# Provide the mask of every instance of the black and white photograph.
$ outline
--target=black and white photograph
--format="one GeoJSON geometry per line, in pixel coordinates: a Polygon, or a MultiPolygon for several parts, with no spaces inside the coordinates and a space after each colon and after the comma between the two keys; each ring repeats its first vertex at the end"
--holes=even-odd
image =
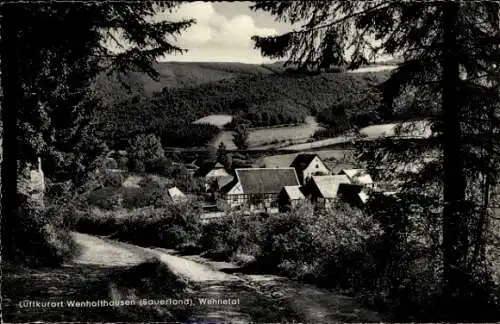
{"type": "Polygon", "coordinates": [[[500,1],[309,1],[75,1],[4,1],[0,2],[1,322],[10,323],[500,323],[500,1]]]}

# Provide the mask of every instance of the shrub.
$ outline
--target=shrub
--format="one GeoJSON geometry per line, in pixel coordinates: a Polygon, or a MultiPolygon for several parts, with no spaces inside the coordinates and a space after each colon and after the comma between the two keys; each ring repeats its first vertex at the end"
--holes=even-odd
{"type": "Polygon", "coordinates": [[[116,160],[113,158],[105,158],[103,162],[103,169],[116,169],[118,168],[118,164],[116,160]]]}
{"type": "Polygon", "coordinates": [[[313,256],[310,250],[312,243],[312,239],[307,232],[307,226],[312,216],[313,211],[312,207],[308,205],[304,205],[289,212],[271,217],[266,227],[261,254],[257,256],[257,260],[261,263],[264,268],[272,270],[280,270],[285,274],[295,277],[297,274],[290,270],[296,263],[313,256]]]}
{"type": "Polygon", "coordinates": [[[97,207],[101,208],[105,210],[113,210],[117,209],[121,206],[122,202],[122,195],[120,191],[113,187],[105,187],[94,191],[88,194],[88,198],[87,199],[88,205],[97,207]]]}
{"type": "Polygon", "coordinates": [[[123,156],[121,157],[119,157],[117,161],[117,165],[119,169],[128,169],[129,161],[129,159],[127,157],[123,156]]]}
{"type": "Polygon", "coordinates": [[[145,218],[141,215],[132,215],[123,219],[124,226],[124,230],[117,233],[117,238],[125,240],[130,240],[138,244],[145,245],[158,246],[170,248],[176,248],[180,245],[187,242],[197,242],[199,238],[199,209],[190,202],[186,203],[178,204],[171,203],[168,207],[157,209],[152,209],[152,213],[149,217],[145,218]]]}
{"type": "Polygon", "coordinates": [[[111,235],[116,239],[127,242],[144,246],[155,246],[167,248],[178,248],[189,243],[198,242],[201,228],[199,217],[201,213],[201,208],[197,202],[193,201],[189,201],[181,203],[169,203],[161,208],[156,208],[152,206],[130,210],[119,210],[112,212],[101,212],[93,210],[77,215],[76,230],[91,234],[102,235],[111,235]]]}
{"type": "Polygon", "coordinates": [[[56,266],[69,259],[77,253],[78,249],[70,233],[67,229],[61,215],[54,214],[52,209],[47,210],[35,203],[24,198],[19,207],[17,218],[13,220],[7,233],[4,229],[3,234],[12,235],[14,241],[11,247],[3,247],[5,253],[1,253],[5,260],[25,264],[31,266],[56,266]]]}
{"type": "Polygon", "coordinates": [[[136,159],[129,159],[129,170],[136,173],[141,174],[145,172],[146,171],[146,167],[143,161],[136,159]]]}
{"type": "Polygon", "coordinates": [[[174,172],[175,167],[170,159],[166,158],[162,158],[150,163],[150,164],[147,169],[148,172],[155,173],[159,175],[167,177],[171,176],[174,172]]]}
{"type": "Polygon", "coordinates": [[[150,206],[160,208],[168,205],[170,200],[167,193],[166,189],[161,188],[159,185],[150,184],[146,186],[139,188],[123,188],[122,191],[123,195],[122,206],[128,209],[141,208],[150,206]]]}
{"type": "Polygon", "coordinates": [[[203,225],[199,242],[200,248],[212,257],[227,261],[235,258],[237,255],[242,254],[254,257],[260,254],[260,249],[263,238],[263,229],[265,226],[265,221],[254,216],[250,216],[235,212],[232,212],[228,217],[216,220],[207,224],[203,225]]]}
{"type": "Polygon", "coordinates": [[[90,234],[106,236],[113,234],[119,229],[119,217],[117,217],[118,211],[103,211],[94,208],[90,208],[84,212],[80,211],[76,212],[75,217],[73,228],[77,231],[90,234]]]}
{"type": "Polygon", "coordinates": [[[231,229],[231,222],[225,219],[220,219],[203,225],[199,242],[200,247],[205,251],[211,253],[223,253],[228,259],[231,252],[233,251],[229,251],[226,239],[231,229]]]}
{"type": "Polygon", "coordinates": [[[107,187],[116,188],[120,188],[125,180],[126,176],[124,173],[118,172],[111,172],[109,171],[104,174],[102,181],[103,186],[107,187]]]}
{"type": "Polygon", "coordinates": [[[72,183],[68,181],[64,182],[51,183],[48,181],[46,181],[46,190],[44,195],[44,199],[46,203],[51,204],[56,202],[60,203],[61,202],[68,201],[72,198],[74,194],[73,187],[72,183]]]}

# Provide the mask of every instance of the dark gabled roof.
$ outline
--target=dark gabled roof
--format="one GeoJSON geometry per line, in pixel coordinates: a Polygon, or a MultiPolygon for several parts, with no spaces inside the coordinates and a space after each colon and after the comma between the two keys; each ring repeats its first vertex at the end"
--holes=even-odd
{"type": "Polygon", "coordinates": [[[234,177],[230,182],[221,187],[220,186],[219,192],[223,193],[224,194],[228,193],[238,182],[238,181],[237,177],[234,177]]]}
{"type": "Polygon", "coordinates": [[[224,168],[220,163],[216,162],[207,162],[198,168],[194,174],[195,177],[204,177],[211,171],[216,168],[224,168]]]}
{"type": "Polygon", "coordinates": [[[290,167],[291,168],[258,168],[236,169],[236,177],[241,185],[244,193],[247,194],[272,193],[279,193],[284,186],[298,186],[299,184],[295,169],[290,167]]]}
{"type": "Polygon", "coordinates": [[[297,170],[302,171],[307,168],[312,161],[317,155],[318,154],[309,154],[303,153],[305,154],[299,154],[293,161],[290,166],[291,167],[295,168],[297,170]]]}

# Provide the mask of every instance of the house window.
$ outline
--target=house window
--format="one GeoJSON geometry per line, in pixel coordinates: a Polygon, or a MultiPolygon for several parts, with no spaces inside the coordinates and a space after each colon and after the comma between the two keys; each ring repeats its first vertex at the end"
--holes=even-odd
{"type": "Polygon", "coordinates": [[[319,166],[317,163],[315,166],[316,169],[320,167],[319,166]]]}

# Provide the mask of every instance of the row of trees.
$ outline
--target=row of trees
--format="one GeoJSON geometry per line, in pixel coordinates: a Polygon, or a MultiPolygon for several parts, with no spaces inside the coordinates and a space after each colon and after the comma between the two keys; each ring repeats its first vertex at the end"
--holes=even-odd
{"type": "MultiPolygon", "coordinates": [[[[472,287],[477,284],[483,270],[491,271],[486,264],[485,246],[489,243],[485,237],[492,219],[488,211],[488,198],[496,179],[499,95],[498,71],[500,52],[499,4],[492,2],[388,2],[384,1],[354,2],[334,1],[322,4],[306,1],[287,2],[269,1],[257,1],[253,8],[266,11],[287,22],[303,22],[303,28],[282,35],[265,37],[254,36],[253,40],[263,55],[273,58],[287,57],[289,62],[299,63],[306,67],[320,67],[335,64],[354,68],[371,60],[381,54],[400,56],[404,61],[385,83],[383,90],[385,107],[390,111],[395,100],[408,90],[416,90],[419,95],[428,99],[424,105],[417,103],[409,107],[418,110],[436,108],[438,117],[434,124],[439,155],[426,167],[428,178],[421,178],[413,182],[413,189],[417,185],[420,199],[407,200],[414,210],[427,210],[422,201],[432,201],[434,207],[441,211],[441,269],[443,311],[457,319],[466,312],[474,312],[466,306],[476,291],[472,287]],[[430,192],[429,182],[435,183],[433,196],[430,192]],[[347,48],[352,53],[348,57],[347,48]]],[[[392,148],[398,152],[393,157],[406,162],[415,161],[423,157],[412,152],[403,143],[392,148]]],[[[377,148],[388,152],[388,146],[377,148]]]]}

